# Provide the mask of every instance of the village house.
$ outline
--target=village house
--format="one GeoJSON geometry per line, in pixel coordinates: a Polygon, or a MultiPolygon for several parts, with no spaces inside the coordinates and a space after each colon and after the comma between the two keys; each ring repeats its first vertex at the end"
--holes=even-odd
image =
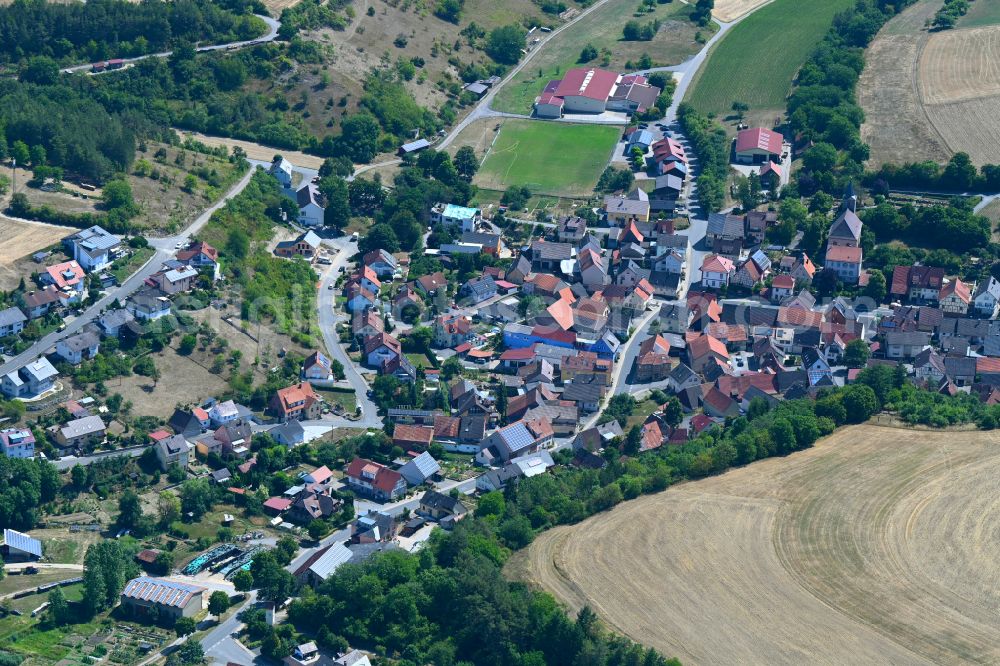
{"type": "Polygon", "coordinates": [[[279,242],[275,248],[274,252],[278,257],[290,258],[298,256],[311,261],[317,256],[321,243],[320,237],[314,232],[310,230],[305,232],[293,240],[279,242]]]}
{"type": "Polygon", "coordinates": [[[10,307],[0,311],[0,339],[10,336],[17,335],[23,331],[25,322],[28,320],[18,307],[10,307]]]}
{"type": "Polygon", "coordinates": [[[380,501],[391,501],[400,497],[406,492],[406,481],[399,473],[372,461],[362,458],[355,458],[349,465],[346,471],[345,481],[349,488],[360,495],[380,501]]]}
{"type": "Polygon", "coordinates": [[[364,288],[362,285],[355,282],[348,285],[345,293],[347,310],[353,313],[361,312],[373,308],[376,302],[377,294],[364,288]]]}
{"type": "Polygon", "coordinates": [[[433,329],[433,342],[436,347],[443,348],[453,348],[472,339],[474,335],[471,321],[466,315],[452,314],[442,314],[435,319],[433,329]]]}
{"type": "Polygon", "coordinates": [[[69,421],[64,426],[52,426],[50,431],[55,437],[55,441],[62,449],[86,449],[104,440],[106,433],[106,426],[99,416],[89,416],[69,421]]]}
{"type": "Polygon", "coordinates": [[[59,373],[45,357],[41,357],[17,370],[8,373],[0,377],[0,391],[8,398],[37,396],[51,389],[54,385],[59,373]]]}
{"type": "Polygon", "coordinates": [[[474,304],[478,304],[497,296],[497,285],[493,278],[487,275],[471,278],[460,288],[459,296],[470,299],[474,304]]]}
{"type": "Polygon", "coordinates": [[[312,183],[307,183],[300,188],[296,193],[296,199],[299,209],[299,213],[298,220],[299,224],[307,228],[323,227],[324,223],[325,208],[326,204],[316,185],[312,183]]]}
{"type": "Polygon", "coordinates": [[[270,405],[271,410],[283,422],[294,420],[313,420],[320,416],[322,409],[322,402],[313,390],[312,385],[307,382],[304,382],[278,390],[272,398],[270,405]]]}
{"type": "Polygon", "coordinates": [[[735,267],[732,261],[726,257],[714,254],[706,256],[701,267],[702,275],[702,286],[709,288],[720,289],[729,285],[731,277],[735,271],[735,267]]]}
{"type": "Polygon", "coordinates": [[[7,428],[0,431],[0,454],[8,458],[18,458],[29,459],[35,456],[35,445],[36,441],[32,431],[26,428],[7,428]]]}
{"type": "Polygon", "coordinates": [[[78,365],[85,360],[93,359],[98,354],[100,347],[100,340],[97,334],[89,330],[85,330],[81,332],[62,339],[56,344],[56,354],[71,365],[78,365]]]}
{"type": "Polygon", "coordinates": [[[288,160],[278,154],[271,163],[268,169],[268,173],[277,179],[281,186],[287,189],[292,187],[292,182],[293,166],[288,160]]]}
{"type": "Polygon", "coordinates": [[[359,312],[354,312],[351,318],[351,322],[352,336],[360,342],[370,337],[384,332],[384,323],[378,312],[372,309],[366,309],[359,312]]]}
{"type": "MultiPolygon", "coordinates": [[[[990,275],[989,280],[985,280],[980,283],[973,298],[973,306],[976,313],[981,316],[988,318],[995,318],[1000,310],[1000,281],[990,275]]],[[[3,313],[0,311],[0,332],[2,332],[2,321],[3,313]]]]}
{"type": "Polygon", "coordinates": [[[497,463],[507,462],[514,458],[530,453],[534,453],[551,441],[553,434],[551,424],[547,422],[518,421],[494,432],[482,441],[480,450],[476,457],[477,462],[484,465],[493,465],[497,463]]]}
{"type": "Polygon", "coordinates": [[[441,291],[446,289],[448,285],[448,280],[442,272],[438,271],[427,275],[425,275],[415,280],[414,284],[416,288],[426,296],[436,296],[441,291]]]}
{"type": "Polygon", "coordinates": [[[918,355],[930,342],[930,334],[918,331],[888,332],[885,337],[886,342],[885,347],[885,351],[887,358],[894,359],[903,359],[912,358],[918,355]]]}
{"type": "Polygon", "coordinates": [[[587,234],[587,223],[582,217],[575,216],[564,216],[558,221],[556,235],[558,242],[575,244],[582,240],[587,234]]]}
{"type": "Polygon", "coordinates": [[[383,249],[374,249],[364,255],[362,261],[363,265],[372,269],[379,278],[393,278],[399,270],[399,262],[392,254],[383,249]]]}
{"type": "Polygon", "coordinates": [[[38,275],[43,285],[52,285],[63,294],[63,301],[68,304],[80,301],[85,290],[85,271],[76,261],[68,261],[47,268],[38,275]]]}
{"type": "Polygon", "coordinates": [[[626,196],[618,196],[610,195],[605,197],[604,204],[604,209],[609,226],[622,226],[631,221],[637,221],[645,223],[649,221],[651,207],[648,194],[640,188],[636,188],[626,196]]]}
{"type": "Polygon", "coordinates": [[[171,310],[171,300],[154,290],[143,290],[132,294],[126,303],[126,309],[133,315],[136,320],[145,322],[154,321],[170,314],[171,310]]]}
{"type": "Polygon", "coordinates": [[[189,462],[190,450],[190,446],[183,435],[176,434],[161,439],[155,443],[155,451],[162,471],[166,472],[171,465],[177,465],[182,469],[186,469],[189,462]]]}
{"type": "Polygon", "coordinates": [[[99,271],[109,266],[118,256],[121,246],[121,239],[97,225],[91,227],[64,238],[62,242],[67,254],[73,258],[87,272],[99,271]]]}
{"type": "Polygon", "coordinates": [[[742,216],[720,213],[710,213],[706,229],[707,242],[714,253],[738,256],[743,246],[744,236],[744,222],[742,216]]]}
{"type": "Polygon", "coordinates": [[[971,292],[969,286],[961,280],[956,278],[941,287],[938,297],[939,307],[946,315],[959,316],[964,316],[968,311],[971,301],[971,292]]]}
{"type": "MultiPolygon", "coordinates": [[[[441,469],[439,464],[430,453],[424,450],[399,468],[399,472],[410,486],[417,486],[428,482],[439,476],[441,469]]],[[[433,435],[433,428],[429,428],[431,437],[433,435]]],[[[427,438],[427,444],[423,447],[429,446],[430,438],[427,438]]],[[[425,426],[409,426],[422,428],[425,426]]]]}
{"type": "Polygon", "coordinates": [[[828,270],[834,271],[839,279],[848,284],[856,284],[860,281],[863,251],[860,247],[856,247],[837,245],[830,245],[827,250],[824,267],[828,270]]]}
{"type": "Polygon", "coordinates": [[[675,362],[670,356],[671,344],[660,335],[655,335],[642,341],[635,361],[634,374],[636,382],[649,382],[666,380],[675,362]]]}
{"type": "Polygon", "coordinates": [[[28,319],[36,319],[43,316],[52,310],[65,305],[66,301],[66,294],[61,293],[54,285],[49,285],[39,290],[31,291],[22,296],[26,315],[28,319]]]}
{"type": "Polygon", "coordinates": [[[216,248],[202,241],[194,241],[183,250],[177,253],[176,258],[178,262],[192,267],[199,271],[202,269],[210,269],[213,281],[219,279],[220,275],[220,266],[218,252],[216,248]]]}
{"type": "Polygon", "coordinates": [[[482,219],[481,209],[449,204],[443,204],[439,203],[432,207],[430,214],[430,220],[432,224],[440,224],[452,227],[457,227],[464,232],[475,231],[477,226],[482,219]]]}
{"type": "Polygon", "coordinates": [[[154,277],[157,286],[162,293],[169,295],[190,291],[197,279],[199,274],[195,268],[190,266],[184,266],[168,270],[157,273],[154,277]]]}
{"type": "Polygon", "coordinates": [[[332,367],[332,361],[325,355],[321,352],[315,351],[304,360],[301,373],[301,377],[307,381],[331,382],[335,379],[332,367]]]}
{"type": "Polygon", "coordinates": [[[446,528],[446,523],[453,523],[468,514],[468,509],[461,499],[432,490],[424,492],[417,509],[417,513],[438,521],[446,528]]]}

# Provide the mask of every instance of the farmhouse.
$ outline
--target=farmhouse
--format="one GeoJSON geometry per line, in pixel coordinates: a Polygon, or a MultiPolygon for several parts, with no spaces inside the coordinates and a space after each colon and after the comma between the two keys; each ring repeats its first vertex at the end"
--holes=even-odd
{"type": "Polygon", "coordinates": [[[763,164],[769,162],[781,162],[783,150],[784,137],[779,133],[763,128],[753,128],[740,131],[737,135],[735,149],[735,158],[738,163],[749,164],[763,164]]]}
{"type": "Polygon", "coordinates": [[[204,587],[158,578],[152,578],[144,576],[129,580],[121,594],[121,607],[134,615],[141,616],[155,613],[157,617],[193,617],[203,609],[203,597],[204,587]]]}

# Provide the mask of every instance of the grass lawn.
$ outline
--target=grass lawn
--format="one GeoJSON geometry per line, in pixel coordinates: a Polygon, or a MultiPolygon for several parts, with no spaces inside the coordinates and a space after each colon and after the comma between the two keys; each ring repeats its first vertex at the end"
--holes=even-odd
{"type": "Polygon", "coordinates": [[[55,563],[67,563],[74,564],[81,561],[81,546],[80,542],[69,539],[55,538],[53,539],[43,539],[45,557],[47,561],[55,563]]]}
{"type": "Polygon", "coordinates": [[[424,366],[424,369],[433,368],[433,365],[428,357],[422,353],[406,353],[405,355],[410,362],[416,367],[424,366]]]}
{"type": "Polygon", "coordinates": [[[484,188],[502,191],[512,185],[529,187],[533,192],[567,196],[591,193],[608,162],[622,130],[615,126],[589,125],[539,121],[511,120],[505,123],[476,176],[476,184],[484,188]]]}
{"type": "Polygon", "coordinates": [[[0,596],[2,596],[27,589],[32,589],[44,584],[55,582],[80,575],[80,574],[69,570],[49,571],[41,570],[40,573],[32,575],[9,575],[0,581],[0,596]]]}
{"type": "Polygon", "coordinates": [[[799,0],[775,0],[743,20],[715,46],[707,61],[698,72],[686,100],[699,110],[724,116],[730,112],[734,100],[749,104],[751,110],[783,110],[795,74],[831,26],[835,14],[854,5],[853,0],[828,0],[804,3],[799,0]]]}
{"type": "Polygon", "coordinates": [[[649,55],[657,66],[679,64],[702,47],[694,38],[699,31],[706,41],[716,31],[716,25],[701,29],[688,18],[694,7],[678,2],[655,5],[655,12],[638,17],[634,15],[636,3],[617,1],[604,5],[554,37],[543,46],[540,53],[497,93],[492,105],[496,110],[513,113],[530,113],[535,98],[549,80],[561,77],[568,69],[585,65],[577,62],[583,47],[588,44],[595,46],[599,52],[610,51],[610,57],[606,66],[600,57],[585,64],[624,72],[628,61],[636,62],[645,54],[649,55]],[[623,41],[622,30],[625,23],[634,19],[643,24],[657,19],[663,23],[652,41],[623,41]]]}
{"type": "Polygon", "coordinates": [[[357,400],[354,390],[322,389],[316,389],[316,392],[327,401],[331,405],[335,403],[340,404],[344,411],[350,414],[356,412],[357,400]]]}
{"type": "Polygon", "coordinates": [[[968,13],[958,21],[957,28],[970,28],[990,26],[1000,24],[1000,4],[994,0],[980,1],[970,3],[970,7],[968,13]]]}
{"type": "Polygon", "coordinates": [[[628,417],[626,424],[623,430],[626,434],[634,426],[641,426],[644,422],[657,408],[658,404],[651,399],[647,399],[638,403],[631,416],[628,417]]]}
{"type": "Polygon", "coordinates": [[[111,271],[120,284],[124,282],[128,277],[143,265],[155,254],[155,250],[150,247],[136,249],[126,260],[117,263],[111,271]]]}

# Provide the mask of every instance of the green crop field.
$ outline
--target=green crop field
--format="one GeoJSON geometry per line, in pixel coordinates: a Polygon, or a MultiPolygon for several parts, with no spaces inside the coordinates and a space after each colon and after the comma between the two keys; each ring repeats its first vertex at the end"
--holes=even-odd
{"type": "Polygon", "coordinates": [[[550,79],[560,78],[569,68],[585,66],[577,61],[584,46],[591,43],[598,51],[609,53],[606,65],[600,56],[586,65],[623,71],[629,61],[636,62],[647,53],[656,65],[678,64],[699,50],[701,45],[695,38],[698,33],[706,40],[715,33],[716,24],[701,29],[688,19],[694,7],[678,2],[655,5],[654,12],[635,17],[636,4],[617,0],[600,7],[541,46],[541,51],[508,83],[499,90],[491,105],[496,110],[512,113],[530,114],[534,99],[550,79]],[[643,24],[656,19],[663,22],[652,41],[623,41],[622,28],[626,22],[634,19],[643,24]]]}
{"type": "Polygon", "coordinates": [[[527,186],[535,193],[572,196],[590,194],[611,157],[613,149],[621,134],[621,128],[616,126],[577,124],[544,121],[508,120],[503,126],[474,180],[482,188],[502,191],[511,186],[527,186]]]}
{"type": "Polygon", "coordinates": [[[751,111],[782,111],[797,71],[831,26],[835,14],[853,5],[855,0],[827,0],[808,2],[797,0],[776,0],[751,14],[738,24],[714,46],[706,62],[699,71],[685,100],[699,110],[724,116],[730,112],[733,102],[738,101],[749,104],[751,111]]]}

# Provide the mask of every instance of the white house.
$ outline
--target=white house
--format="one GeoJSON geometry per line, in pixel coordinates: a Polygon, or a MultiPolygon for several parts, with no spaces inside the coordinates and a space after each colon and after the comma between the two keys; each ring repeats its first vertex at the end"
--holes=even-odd
{"type": "Polygon", "coordinates": [[[325,204],[319,191],[313,183],[308,183],[297,191],[296,197],[299,208],[299,216],[298,220],[301,225],[308,228],[320,227],[324,224],[325,204]]]}
{"type": "Polygon", "coordinates": [[[151,321],[161,318],[170,314],[171,303],[169,299],[163,296],[154,295],[154,293],[148,292],[139,292],[131,296],[126,305],[127,310],[132,313],[136,320],[151,321]]]}
{"type": "Polygon", "coordinates": [[[34,457],[35,449],[35,439],[31,431],[26,428],[9,428],[0,431],[0,454],[10,458],[30,458],[34,457]]]}
{"type": "Polygon", "coordinates": [[[702,273],[702,285],[709,288],[720,288],[728,286],[731,277],[735,271],[735,264],[729,259],[720,255],[707,255],[701,267],[702,273]]]}
{"type": "Polygon", "coordinates": [[[472,208],[450,204],[436,204],[431,211],[430,220],[434,223],[460,227],[463,232],[475,231],[476,225],[481,219],[481,210],[477,208],[472,208]]]}
{"type": "Polygon", "coordinates": [[[10,372],[0,378],[0,391],[9,398],[38,395],[50,389],[54,384],[55,380],[59,373],[45,357],[41,357],[35,361],[24,366],[18,370],[10,372]]]}
{"type": "Polygon", "coordinates": [[[121,245],[121,239],[97,225],[96,225],[63,239],[63,243],[69,255],[87,272],[102,270],[113,262],[121,245]]]}
{"type": "Polygon", "coordinates": [[[678,275],[683,274],[686,268],[686,258],[677,249],[671,249],[653,260],[653,270],[659,272],[665,272],[678,275]]]}
{"type": "Polygon", "coordinates": [[[277,156],[270,166],[268,171],[270,175],[274,176],[284,188],[291,188],[292,179],[293,165],[281,156],[277,156]]]}
{"type": "Polygon", "coordinates": [[[11,307],[4,310],[0,311],[0,338],[18,334],[23,330],[27,317],[16,307],[11,307]]]}
{"type": "Polygon", "coordinates": [[[229,400],[224,402],[214,404],[209,410],[208,414],[212,424],[216,426],[221,426],[236,421],[239,417],[239,410],[233,400],[229,400]]]}
{"type": "Polygon", "coordinates": [[[84,360],[94,358],[99,351],[100,344],[99,335],[90,331],[84,331],[60,340],[56,346],[56,353],[64,360],[74,365],[79,365],[84,360]]]}
{"type": "MultiPolygon", "coordinates": [[[[997,316],[998,308],[1000,308],[1000,281],[991,276],[988,281],[982,281],[973,299],[973,303],[975,311],[982,316],[993,318],[997,316]]],[[[2,332],[2,321],[0,321],[0,332],[2,332]]],[[[0,313],[0,320],[2,320],[3,313],[0,313]]]]}

